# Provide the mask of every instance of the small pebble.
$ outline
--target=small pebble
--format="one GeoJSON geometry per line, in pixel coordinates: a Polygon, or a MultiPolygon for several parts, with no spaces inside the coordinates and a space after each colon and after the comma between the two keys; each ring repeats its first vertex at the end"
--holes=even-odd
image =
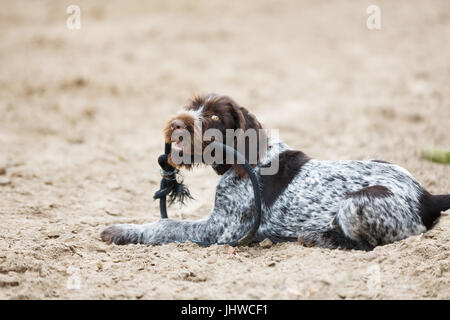
{"type": "Polygon", "coordinates": [[[218,260],[214,257],[209,257],[206,261],[207,264],[213,264],[218,260]]]}
{"type": "Polygon", "coordinates": [[[55,230],[50,230],[52,231],[48,231],[45,233],[48,238],[53,239],[60,237],[60,232],[55,230]]]}
{"type": "Polygon", "coordinates": [[[273,261],[269,262],[267,265],[268,267],[272,267],[276,265],[277,264],[273,261]]]}
{"type": "Polygon", "coordinates": [[[0,186],[5,186],[10,184],[11,182],[11,180],[7,177],[4,176],[0,177],[0,186]]]}
{"type": "Polygon", "coordinates": [[[288,294],[292,296],[299,297],[297,296],[301,296],[301,292],[296,289],[292,288],[288,288],[287,291],[288,294]]]}
{"type": "Polygon", "coordinates": [[[140,292],[142,293],[138,293],[136,296],[137,299],[141,299],[145,296],[145,292],[140,292]]]}
{"type": "Polygon", "coordinates": [[[111,182],[107,184],[108,189],[110,189],[112,191],[120,189],[120,185],[119,184],[114,182],[111,182]]]}
{"type": "Polygon", "coordinates": [[[114,216],[118,216],[120,215],[120,211],[118,209],[114,208],[106,208],[105,211],[108,215],[114,216]]]}
{"type": "Polygon", "coordinates": [[[374,252],[370,252],[366,254],[365,257],[366,260],[371,261],[379,257],[380,256],[376,253],[374,252]]]}
{"type": "Polygon", "coordinates": [[[98,209],[105,209],[107,207],[108,203],[105,201],[98,201],[94,203],[94,206],[98,209]]]}
{"type": "Polygon", "coordinates": [[[265,248],[270,248],[273,244],[271,240],[267,238],[265,239],[261,242],[259,243],[260,247],[265,248]]]}
{"type": "Polygon", "coordinates": [[[14,287],[19,285],[20,283],[18,279],[14,277],[7,275],[0,274],[0,287],[14,287]]]}
{"type": "Polygon", "coordinates": [[[6,173],[6,169],[4,168],[0,168],[0,175],[5,175],[6,173]]]}

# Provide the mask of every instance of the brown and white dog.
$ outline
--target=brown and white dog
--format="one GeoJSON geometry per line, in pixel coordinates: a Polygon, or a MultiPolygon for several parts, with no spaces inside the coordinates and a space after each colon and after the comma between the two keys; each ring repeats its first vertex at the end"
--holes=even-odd
{"type": "Polygon", "coordinates": [[[255,169],[261,186],[262,206],[261,224],[253,241],[259,241],[268,238],[275,242],[300,240],[304,245],[369,250],[378,245],[385,244],[424,232],[433,226],[442,212],[450,208],[450,195],[431,195],[403,168],[380,160],[356,161],[331,161],[311,159],[302,152],[293,150],[281,141],[267,137],[264,129],[255,116],[228,97],[211,94],[194,98],[183,111],[169,120],[164,130],[165,140],[173,144],[170,162],[177,167],[191,168],[198,164],[204,163],[212,166],[220,177],[216,189],[214,207],[209,217],[194,221],[165,219],[143,225],[129,224],[112,225],[101,233],[102,240],[112,243],[121,244],[133,243],[158,244],[189,241],[203,244],[224,243],[234,243],[247,233],[254,220],[254,198],[251,183],[240,165],[227,159],[209,146],[212,140],[225,137],[227,144],[239,149],[255,169]]]}

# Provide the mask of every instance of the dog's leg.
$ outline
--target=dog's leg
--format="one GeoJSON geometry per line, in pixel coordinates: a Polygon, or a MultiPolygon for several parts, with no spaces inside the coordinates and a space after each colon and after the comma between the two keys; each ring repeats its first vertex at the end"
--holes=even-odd
{"type": "MultiPolygon", "coordinates": [[[[119,224],[113,225],[105,229],[101,234],[102,240],[109,243],[122,244],[164,244],[172,242],[184,242],[189,241],[203,245],[208,245],[216,243],[232,243],[236,242],[244,236],[252,226],[254,218],[251,210],[240,207],[221,206],[221,209],[215,209],[209,217],[195,221],[185,220],[180,221],[169,219],[162,219],[152,223],[144,224],[119,224]]],[[[220,202],[216,197],[216,204],[220,202]]]]}
{"type": "Polygon", "coordinates": [[[332,224],[334,227],[339,228],[348,238],[358,241],[362,243],[366,242],[373,246],[390,243],[397,240],[403,239],[411,235],[418,234],[425,231],[426,229],[415,210],[413,204],[403,203],[405,202],[401,195],[395,195],[386,187],[377,185],[365,188],[355,192],[349,193],[342,202],[339,210],[332,224]]]}
{"type": "Polygon", "coordinates": [[[162,244],[172,242],[182,242],[189,241],[201,243],[212,243],[216,242],[217,233],[213,226],[206,219],[195,221],[179,221],[168,219],[163,219],[153,223],[143,224],[119,224],[113,225],[105,229],[101,234],[102,240],[110,243],[121,244],[162,244]]]}
{"type": "Polygon", "coordinates": [[[138,243],[145,244],[164,244],[172,242],[184,242],[189,241],[203,245],[208,245],[216,243],[224,244],[227,243],[235,243],[245,235],[252,227],[255,219],[253,194],[250,180],[246,179],[239,179],[234,173],[234,171],[228,171],[231,173],[223,176],[216,187],[216,194],[214,204],[210,217],[194,221],[184,220],[179,221],[170,219],[164,219],[151,223],[141,225],[135,224],[119,224],[110,226],[101,233],[102,240],[109,243],[122,244],[138,243]]]}

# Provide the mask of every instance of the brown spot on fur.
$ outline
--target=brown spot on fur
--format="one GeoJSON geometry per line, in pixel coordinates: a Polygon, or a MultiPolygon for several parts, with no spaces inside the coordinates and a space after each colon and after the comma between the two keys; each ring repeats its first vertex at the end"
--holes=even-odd
{"type": "Polygon", "coordinates": [[[394,195],[393,194],[387,187],[380,185],[374,185],[376,186],[371,186],[352,192],[347,193],[346,198],[352,197],[356,197],[360,196],[361,197],[382,198],[390,196],[394,195]]]}
{"type": "MultiPolygon", "coordinates": [[[[279,196],[291,182],[301,169],[304,164],[308,162],[311,159],[301,151],[289,150],[282,152],[279,156],[279,169],[277,173],[273,175],[261,175],[262,193],[262,201],[267,206],[271,206],[279,196]]],[[[270,163],[267,167],[271,165],[270,163]]]]}

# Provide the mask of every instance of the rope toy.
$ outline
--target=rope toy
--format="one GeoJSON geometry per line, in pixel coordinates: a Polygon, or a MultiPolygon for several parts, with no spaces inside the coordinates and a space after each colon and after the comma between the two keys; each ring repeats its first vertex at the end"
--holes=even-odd
{"type": "MultiPolygon", "coordinates": [[[[162,219],[168,219],[166,199],[169,198],[169,206],[175,202],[179,202],[183,205],[186,198],[193,199],[188,189],[183,183],[183,179],[177,179],[179,176],[179,170],[171,166],[168,162],[168,157],[171,151],[171,143],[165,143],[165,153],[158,157],[158,162],[161,168],[162,179],[160,185],[160,189],[154,194],[153,199],[160,199],[160,213],[162,219]]],[[[240,240],[227,243],[217,243],[220,244],[228,244],[234,246],[246,245],[252,242],[258,230],[261,220],[261,204],[260,189],[257,177],[253,169],[243,155],[233,148],[225,144],[214,141],[210,142],[217,147],[223,147],[225,155],[232,154],[235,161],[242,164],[248,174],[251,181],[254,193],[255,205],[255,216],[254,223],[246,234],[240,240]]],[[[208,246],[214,243],[198,242],[194,242],[199,245],[208,246]]]]}
{"type": "Polygon", "coordinates": [[[160,208],[161,218],[168,219],[166,203],[166,198],[169,197],[169,206],[173,204],[174,202],[178,202],[183,205],[186,198],[193,199],[187,187],[183,184],[183,180],[177,179],[179,176],[179,170],[171,166],[168,162],[168,156],[171,151],[171,144],[166,142],[165,147],[165,154],[159,156],[158,161],[161,168],[161,172],[162,178],[160,185],[160,189],[154,194],[153,199],[160,199],[160,208]]]}

